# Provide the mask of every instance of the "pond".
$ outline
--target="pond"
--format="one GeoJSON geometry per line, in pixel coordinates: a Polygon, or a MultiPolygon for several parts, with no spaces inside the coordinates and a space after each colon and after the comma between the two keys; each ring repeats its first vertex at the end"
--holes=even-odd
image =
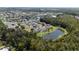
{"type": "Polygon", "coordinates": [[[58,38],[60,36],[64,34],[64,32],[59,29],[56,29],[55,31],[48,34],[44,36],[43,35],[43,39],[48,40],[54,40],[58,38]]]}

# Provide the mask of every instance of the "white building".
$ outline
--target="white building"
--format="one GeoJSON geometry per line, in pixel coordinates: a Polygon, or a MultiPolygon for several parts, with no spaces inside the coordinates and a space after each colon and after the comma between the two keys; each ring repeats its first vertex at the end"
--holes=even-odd
{"type": "Polygon", "coordinates": [[[14,30],[16,26],[18,26],[17,22],[4,22],[4,24],[9,28],[13,28],[14,30]]]}

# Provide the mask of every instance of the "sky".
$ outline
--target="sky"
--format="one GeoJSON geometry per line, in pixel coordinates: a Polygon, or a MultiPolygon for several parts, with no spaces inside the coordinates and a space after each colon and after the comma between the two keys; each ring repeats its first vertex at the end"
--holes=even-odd
{"type": "Polygon", "coordinates": [[[0,0],[0,7],[79,7],[79,1],[77,0],[0,0]]]}

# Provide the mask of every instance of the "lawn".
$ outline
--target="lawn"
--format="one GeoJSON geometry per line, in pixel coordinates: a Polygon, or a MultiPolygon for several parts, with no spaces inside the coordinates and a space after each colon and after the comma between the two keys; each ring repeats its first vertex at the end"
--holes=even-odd
{"type": "Polygon", "coordinates": [[[49,33],[53,32],[57,29],[59,28],[60,30],[64,32],[63,36],[69,33],[64,29],[60,27],[53,26],[51,27],[46,31],[37,33],[37,37],[42,37],[49,33]]]}
{"type": "Polygon", "coordinates": [[[57,27],[53,26],[51,27],[46,31],[37,33],[38,38],[39,37],[43,37],[43,36],[56,30],[57,29],[59,28],[57,27]]]}

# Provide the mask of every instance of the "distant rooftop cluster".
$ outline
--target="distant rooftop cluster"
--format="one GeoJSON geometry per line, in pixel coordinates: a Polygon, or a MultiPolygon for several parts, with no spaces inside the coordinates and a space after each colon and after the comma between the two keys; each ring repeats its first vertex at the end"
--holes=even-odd
{"type": "Polygon", "coordinates": [[[52,26],[49,24],[43,23],[45,22],[40,22],[40,18],[46,15],[50,17],[56,18],[56,15],[58,14],[54,13],[50,13],[46,12],[48,13],[44,13],[40,12],[42,13],[38,12],[28,12],[16,11],[18,12],[14,11],[11,11],[7,12],[0,12],[0,19],[2,19],[2,21],[6,26],[8,28],[16,29],[14,28],[19,27],[19,29],[21,25],[22,26],[25,28],[23,29],[29,32],[33,31],[34,32],[41,32],[46,30],[52,26]],[[19,24],[20,24],[20,25],[19,26],[19,24]]]}

